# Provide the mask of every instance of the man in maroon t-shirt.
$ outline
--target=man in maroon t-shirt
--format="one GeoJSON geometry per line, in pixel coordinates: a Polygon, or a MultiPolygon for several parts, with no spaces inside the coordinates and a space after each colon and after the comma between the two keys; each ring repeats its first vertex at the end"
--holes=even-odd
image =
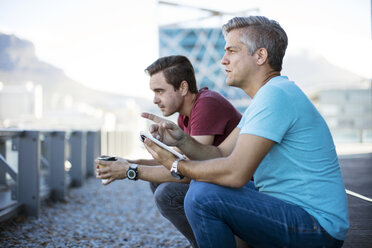
{"type": "Polygon", "coordinates": [[[203,88],[197,93],[193,107],[189,115],[180,114],[178,118],[178,124],[184,132],[194,137],[205,135],[213,135],[214,137],[212,144],[217,147],[236,126],[236,121],[242,117],[233,106],[223,97],[218,93],[214,91],[210,91],[207,87],[203,88]]]}
{"type": "MultiPolygon", "coordinates": [[[[216,92],[204,88],[198,91],[193,68],[189,60],[183,56],[170,56],[158,59],[145,70],[150,76],[150,87],[154,94],[153,102],[158,105],[164,116],[169,116],[177,112],[179,113],[178,124],[183,130],[199,142],[205,144],[218,146],[224,140],[237,125],[240,121],[241,115],[223,96],[216,92]]],[[[165,167],[160,165],[155,160],[146,160],[142,159],[134,160],[126,160],[120,157],[118,161],[105,163],[106,167],[102,169],[97,168],[97,178],[104,179],[108,179],[106,185],[117,179],[123,179],[127,177],[126,173],[130,167],[134,166],[136,173],[134,180],[141,179],[149,182],[154,195],[156,204],[161,214],[174,224],[177,228],[190,242],[193,247],[197,247],[193,233],[186,218],[183,208],[183,201],[189,186],[189,178],[184,178],[180,180],[175,179],[165,167]]]]}

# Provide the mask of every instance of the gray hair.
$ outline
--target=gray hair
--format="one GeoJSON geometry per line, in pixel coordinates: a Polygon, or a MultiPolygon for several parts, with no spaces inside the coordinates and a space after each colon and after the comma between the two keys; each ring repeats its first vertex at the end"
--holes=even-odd
{"type": "Polygon", "coordinates": [[[230,20],[222,26],[222,31],[225,38],[230,31],[236,29],[242,29],[241,42],[247,46],[252,56],[259,48],[265,48],[268,52],[268,60],[269,64],[274,70],[281,71],[282,67],[282,63],[288,43],[288,39],[284,29],[280,26],[278,22],[269,19],[263,16],[251,16],[247,17],[235,17],[230,20]]]}

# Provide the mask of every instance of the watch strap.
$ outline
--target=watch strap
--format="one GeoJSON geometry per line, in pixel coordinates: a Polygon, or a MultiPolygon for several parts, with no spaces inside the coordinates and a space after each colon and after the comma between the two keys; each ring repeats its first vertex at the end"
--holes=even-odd
{"type": "Polygon", "coordinates": [[[132,163],[130,164],[130,168],[131,168],[135,170],[137,170],[138,166],[138,164],[132,163]]]}
{"type": "Polygon", "coordinates": [[[179,173],[178,170],[178,166],[179,162],[185,160],[184,158],[177,158],[172,164],[171,170],[169,171],[171,171],[171,175],[176,178],[178,179],[182,179],[185,177],[179,173]]]}

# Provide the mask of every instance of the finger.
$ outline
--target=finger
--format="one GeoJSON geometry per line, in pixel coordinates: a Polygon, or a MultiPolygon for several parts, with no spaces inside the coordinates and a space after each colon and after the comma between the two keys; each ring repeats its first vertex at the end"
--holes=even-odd
{"type": "Polygon", "coordinates": [[[157,124],[152,124],[151,126],[150,124],[149,131],[151,134],[156,133],[159,129],[159,125],[157,124]]]}
{"type": "Polygon", "coordinates": [[[151,135],[155,138],[159,140],[162,140],[163,134],[164,133],[163,130],[165,128],[163,128],[157,124],[153,124],[151,125],[150,126],[149,131],[151,135]]]}
{"type": "Polygon", "coordinates": [[[141,115],[141,117],[148,119],[156,123],[160,123],[164,121],[166,121],[166,119],[160,117],[153,114],[148,113],[144,112],[141,115]]]}
{"type": "Polygon", "coordinates": [[[116,179],[111,178],[107,180],[102,182],[102,184],[106,186],[107,185],[114,181],[116,179]]]}
{"type": "Polygon", "coordinates": [[[178,127],[175,123],[171,122],[165,122],[161,124],[163,128],[173,130],[177,130],[178,128],[178,127]]]}
{"type": "Polygon", "coordinates": [[[105,166],[110,164],[114,161],[107,161],[96,159],[95,158],[95,162],[96,166],[102,165],[105,166]]]}
{"type": "Polygon", "coordinates": [[[110,179],[111,178],[111,174],[109,173],[103,173],[105,174],[102,173],[98,175],[97,178],[100,179],[110,179]]]}
{"type": "Polygon", "coordinates": [[[163,134],[164,136],[164,128],[162,128],[160,127],[157,133],[157,134],[156,138],[161,141],[163,141],[163,136],[164,138],[163,134]]]}
{"type": "Polygon", "coordinates": [[[146,137],[144,144],[144,145],[146,149],[151,155],[155,160],[158,160],[159,157],[158,154],[152,149],[157,146],[157,145],[152,142],[152,141],[147,138],[146,137]]]}
{"type": "Polygon", "coordinates": [[[111,171],[111,168],[107,167],[100,167],[96,169],[97,174],[99,174],[100,175],[108,172],[111,171]]]}
{"type": "Polygon", "coordinates": [[[154,158],[154,159],[158,160],[161,158],[165,158],[171,156],[173,156],[172,153],[171,153],[165,149],[164,149],[156,144],[157,143],[152,142],[150,139],[146,139],[144,143],[146,148],[154,158]]]}
{"type": "Polygon", "coordinates": [[[148,138],[146,138],[144,142],[145,146],[149,147],[150,149],[156,151],[154,150],[158,147],[160,148],[157,144],[148,138]]]}

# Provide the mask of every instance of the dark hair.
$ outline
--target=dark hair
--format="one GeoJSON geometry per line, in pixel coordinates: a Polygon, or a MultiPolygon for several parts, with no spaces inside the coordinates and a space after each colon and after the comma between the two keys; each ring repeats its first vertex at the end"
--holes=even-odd
{"type": "Polygon", "coordinates": [[[174,89],[178,90],[182,81],[186,81],[188,83],[189,89],[192,93],[197,93],[198,91],[194,71],[193,67],[191,63],[186,56],[179,55],[169,56],[160,58],[153,63],[144,70],[148,75],[152,76],[152,75],[162,71],[167,82],[169,84],[173,85],[174,89]]]}
{"type": "Polygon", "coordinates": [[[283,58],[284,57],[288,42],[287,36],[284,30],[278,22],[269,19],[263,16],[251,16],[247,17],[235,17],[222,26],[223,33],[225,37],[231,30],[238,29],[242,30],[241,40],[249,49],[252,56],[256,50],[260,48],[266,48],[268,52],[268,60],[269,64],[273,69],[277,71],[281,71],[283,58]]]}

